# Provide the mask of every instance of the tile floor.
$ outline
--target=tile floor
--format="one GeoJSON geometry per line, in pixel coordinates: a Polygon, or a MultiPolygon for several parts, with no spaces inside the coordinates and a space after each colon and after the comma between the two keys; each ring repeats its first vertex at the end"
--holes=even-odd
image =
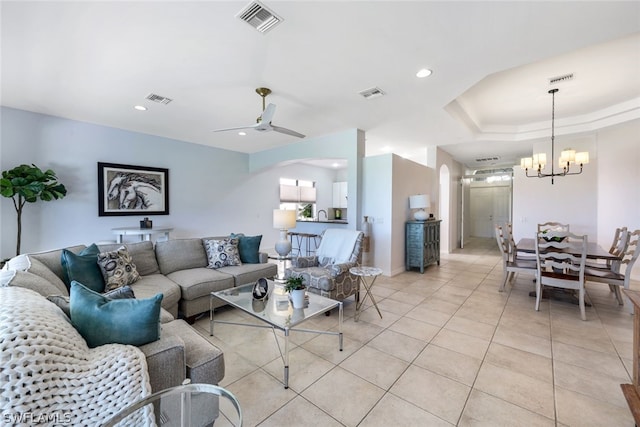
{"type": "MultiPolygon", "coordinates": [[[[531,276],[521,273],[504,294],[497,291],[503,270],[494,240],[477,239],[464,250],[443,257],[440,266],[430,266],[425,273],[406,272],[391,278],[380,276],[374,288],[383,318],[369,305],[358,322],[354,322],[355,305],[352,298],[344,303],[344,352],[338,351],[336,336],[292,332],[290,388],[285,390],[282,384],[282,362],[271,330],[229,325],[216,325],[216,335],[210,338],[208,318],[199,320],[195,326],[203,335],[225,351],[226,373],[221,385],[236,395],[242,405],[245,426],[465,426],[469,425],[558,426],[634,426],[633,421],[619,386],[630,381],[632,365],[632,317],[619,306],[607,286],[587,284],[587,293],[593,307],[587,309],[587,321],[580,321],[578,306],[564,302],[544,301],[539,312],[534,311],[534,299],[527,295],[534,287],[531,276]]],[[[304,327],[335,330],[338,320],[337,313],[308,320],[304,327]]],[[[216,310],[216,316],[239,320],[248,320],[236,310],[227,307],[216,310]]],[[[640,283],[635,282],[631,287],[640,290],[640,283]]]]}

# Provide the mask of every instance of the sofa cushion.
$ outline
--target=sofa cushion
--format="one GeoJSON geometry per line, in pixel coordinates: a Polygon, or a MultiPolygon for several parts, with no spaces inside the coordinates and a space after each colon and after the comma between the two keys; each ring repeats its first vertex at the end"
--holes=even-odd
{"type": "MultiPolygon", "coordinates": [[[[57,289],[58,289],[58,292],[53,292],[53,294],[69,295],[67,286],[54,272],[38,259],[29,257],[30,263],[31,264],[27,271],[43,278],[57,289]]],[[[60,258],[57,263],[60,265],[60,258]]]]}
{"type": "Polygon", "coordinates": [[[30,289],[45,297],[52,295],[68,295],[67,289],[63,286],[62,290],[57,286],[53,284],[46,279],[40,276],[27,271],[16,271],[14,277],[9,281],[8,286],[18,287],[30,289]]]}
{"type": "Polygon", "coordinates": [[[61,266],[62,264],[66,284],[70,286],[71,282],[75,281],[79,282],[96,292],[102,292],[106,286],[101,272],[97,262],[97,258],[99,251],[97,246],[94,244],[76,254],[64,248],[61,254],[61,266]]]}
{"type": "Polygon", "coordinates": [[[97,263],[100,269],[105,285],[105,291],[110,291],[126,285],[130,285],[136,282],[140,276],[126,247],[122,246],[115,251],[105,252],[99,253],[97,257],[97,263]]]}
{"type": "Polygon", "coordinates": [[[156,242],[155,248],[156,256],[162,274],[167,275],[175,271],[201,267],[206,267],[208,263],[207,256],[201,239],[197,238],[189,239],[175,239],[162,242],[156,242]]]}
{"type": "Polygon", "coordinates": [[[260,278],[268,278],[270,279],[277,275],[277,265],[272,263],[263,263],[259,264],[244,264],[240,266],[229,266],[218,269],[217,271],[235,276],[235,286],[239,286],[250,283],[255,283],[260,278]]]}
{"type": "Polygon", "coordinates": [[[150,298],[159,293],[163,293],[162,307],[170,311],[171,308],[176,307],[181,297],[181,290],[178,284],[161,274],[151,274],[153,275],[142,276],[134,284],[130,285],[138,299],[150,298]]]}
{"type": "Polygon", "coordinates": [[[208,296],[211,292],[231,288],[235,285],[234,277],[228,274],[223,273],[219,271],[203,267],[184,270],[176,271],[166,276],[180,286],[183,301],[184,300],[193,300],[203,296],[208,296]]]}
{"type": "Polygon", "coordinates": [[[74,326],[86,340],[89,347],[95,347],[105,344],[115,343],[135,345],[142,345],[160,339],[160,309],[163,295],[159,294],[149,299],[122,299],[112,300],[91,290],[74,280],[71,285],[70,308],[71,319],[74,326]]]}
{"type": "Polygon", "coordinates": [[[208,260],[208,264],[207,267],[215,269],[226,266],[241,265],[242,263],[239,256],[238,249],[238,238],[226,238],[219,240],[203,240],[204,245],[208,260]]]}
{"type": "Polygon", "coordinates": [[[99,245],[100,251],[105,252],[115,251],[122,246],[126,247],[136,267],[138,272],[141,276],[160,273],[160,269],[157,261],[152,241],[142,241],[144,242],[139,242],[123,244],[113,244],[99,245]]]}
{"type": "Polygon", "coordinates": [[[243,263],[260,263],[260,259],[259,250],[261,242],[262,235],[252,236],[246,236],[240,233],[239,234],[231,233],[230,236],[232,238],[238,238],[238,250],[241,262],[243,263]]]}
{"type": "MultiPolygon", "coordinates": [[[[62,280],[64,281],[64,275],[63,268],[61,264],[61,259],[62,249],[56,249],[54,250],[30,254],[29,253],[29,258],[33,263],[33,259],[37,259],[48,268],[62,280]]],[[[68,247],[65,249],[76,254],[87,248],[86,245],[78,245],[74,246],[68,247]]]]}

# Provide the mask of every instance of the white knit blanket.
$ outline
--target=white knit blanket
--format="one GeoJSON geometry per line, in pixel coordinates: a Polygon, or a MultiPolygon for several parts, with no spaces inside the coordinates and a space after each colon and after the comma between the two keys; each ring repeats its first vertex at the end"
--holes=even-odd
{"type": "MultiPolygon", "coordinates": [[[[125,407],[151,393],[145,355],[135,346],[111,344],[89,349],[83,339],[59,308],[34,291],[17,287],[1,287],[0,292],[0,425],[13,425],[17,426],[44,425],[95,426],[103,423],[125,407]]],[[[151,412],[147,409],[126,420],[128,425],[155,425],[151,412]]]]}
{"type": "Polygon", "coordinates": [[[330,258],[334,264],[340,264],[348,262],[353,252],[355,244],[360,232],[356,230],[350,230],[334,228],[330,228],[325,230],[320,244],[317,250],[316,254],[319,259],[326,258],[330,258]]]}

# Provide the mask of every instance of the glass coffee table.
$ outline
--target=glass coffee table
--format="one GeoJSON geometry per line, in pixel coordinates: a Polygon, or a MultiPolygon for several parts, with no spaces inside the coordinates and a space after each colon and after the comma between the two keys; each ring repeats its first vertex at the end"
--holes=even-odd
{"type": "Polygon", "coordinates": [[[214,323],[221,323],[264,328],[271,328],[274,332],[274,339],[276,329],[284,331],[284,352],[276,338],[276,342],[284,365],[284,387],[288,389],[289,365],[289,335],[291,331],[334,335],[338,335],[339,351],[343,351],[343,336],[342,332],[343,312],[343,306],[342,302],[311,293],[307,293],[308,302],[305,304],[305,308],[294,309],[289,299],[289,295],[285,293],[282,285],[269,279],[269,297],[264,301],[254,300],[252,292],[254,283],[248,284],[225,290],[211,293],[210,302],[210,335],[214,336],[214,323]],[[262,321],[262,324],[244,323],[214,320],[214,302],[216,298],[262,321]],[[330,311],[335,307],[339,307],[339,317],[338,332],[313,330],[296,327],[311,318],[330,311]]]}

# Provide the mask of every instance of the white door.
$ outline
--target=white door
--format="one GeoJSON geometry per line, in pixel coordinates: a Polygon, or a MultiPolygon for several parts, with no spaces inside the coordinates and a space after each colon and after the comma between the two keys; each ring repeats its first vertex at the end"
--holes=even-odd
{"type": "Polygon", "coordinates": [[[470,235],[476,237],[486,237],[491,238],[495,236],[494,231],[495,225],[502,225],[510,220],[511,194],[511,187],[507,186],[492,186],[490,187],[472,187],[470,193],[470,208],[471,226],[470,235]]]}

